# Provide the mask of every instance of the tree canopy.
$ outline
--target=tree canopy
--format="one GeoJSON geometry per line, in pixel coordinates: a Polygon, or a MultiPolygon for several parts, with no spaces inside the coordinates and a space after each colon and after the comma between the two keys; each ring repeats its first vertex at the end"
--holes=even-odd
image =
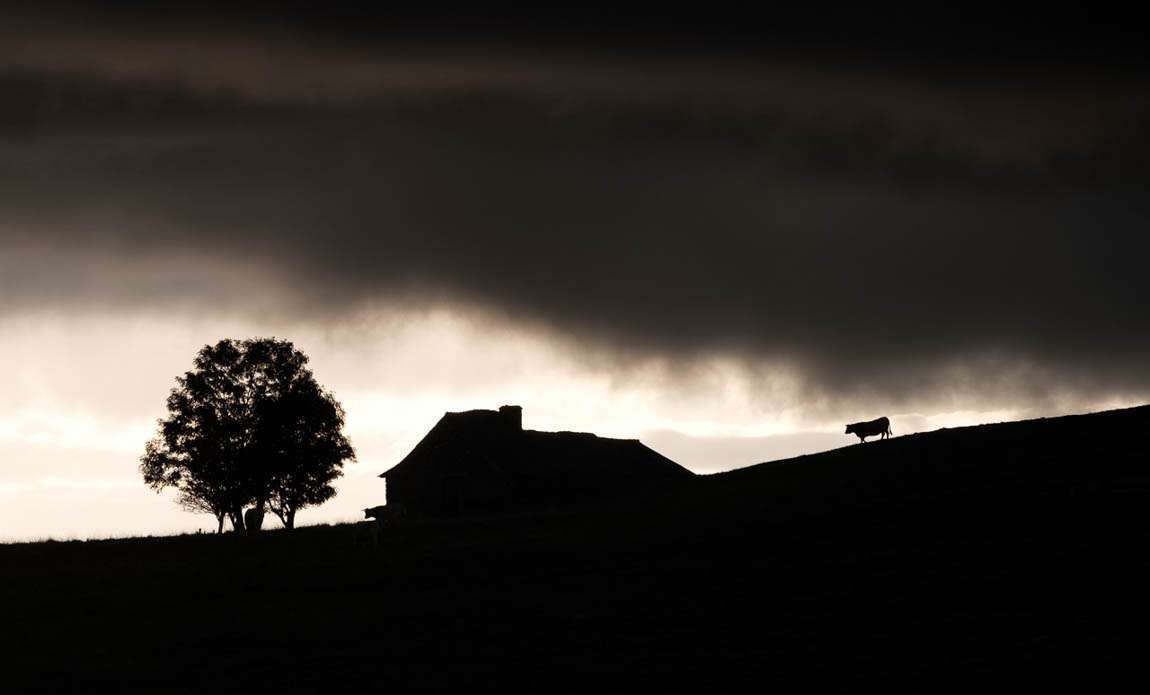
{"type": "Polygon", "coordinates": [[[226,517],[237,531],[244,529],[244,507],[254,508],[259,516],[268,508],[290,529],[299,509],[324,502],[336,494],[332,483],[341,475],[344,462],[354,459],[354,450],[343,432],[344,412],[332,395],[317,383],[307,364],[308,358],[289,341],[273,338],[238,340],[226,339],[200,349],[189,372],[178,378],[167,400],[168,416],[160,420],[157,435],[147,443],[140,467],[146,483],[158,491],[169,487],[178,490],[177,503],[190,511],[213,513],[221,531],[226,517]]]}

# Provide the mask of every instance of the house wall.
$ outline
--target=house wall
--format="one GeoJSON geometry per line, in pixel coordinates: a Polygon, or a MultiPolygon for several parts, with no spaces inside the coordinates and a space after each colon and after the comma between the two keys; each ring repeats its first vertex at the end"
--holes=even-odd
{"type": "Polygon", "coordinates": [[[389,477],[388,483],[389,499],[403,505],[409,514],[418,516],[439,517],[465,516],[470,514],[506,511],[511,498],[509,491],[489,478],[457,473],[443,474],[429,474],[389,477]]]}

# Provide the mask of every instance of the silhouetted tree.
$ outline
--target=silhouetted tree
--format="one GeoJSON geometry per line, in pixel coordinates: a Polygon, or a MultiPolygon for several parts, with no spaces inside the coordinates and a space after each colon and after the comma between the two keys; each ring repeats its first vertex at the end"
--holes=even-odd
{"type": "Polygon", "coordinates": [[[269,338],[238,341],[227,339],[200,349],[192,369],[179,378],[167,401],[168,417],[159,421],[159,433],[148,443],[140,465],[146,483],[157,490],[172,487],[178,490],[177,502],[186,509],[215,514],[221,531],[225,515],[237,531],[244,530],[244,508],[250,505],[261,514],[268,507],[289,527],[294,526],[295,513],[302,507],[322,503],[336,494],[331,482],[341,475],[344,462],[355,458],[353,449],[342,431],[345,416],[338,402],[316,382],[307,365],[307,357],[287,340],[269,338]]]}
{"type": "Polygon", "coordinates": [[[297,511],[303,507],[321,504],[336,495],[332,483],[340,475],[343,461],[354,457],[354,452],[342,432],[345,414],[339,404],[314,381],[303,382],[281,397],[265,404],[261,419],[266,425],[261,445],[268,448],[261,457],[273,463],[270,472],[269,507],[287,528],[293,528],[297,511]]]}
{"type": "Polygon", "coordinates": [[[180,492],[176,499],[176,503],[183,508],[189,511],[197,513],[209,513],[216,517],[218,524],[217,533],[222,535],[224,523],[228,516],[226,508],[222,506],[214,506],[209,497],[204,497],[198,496],[184,492],[180,492]]]}

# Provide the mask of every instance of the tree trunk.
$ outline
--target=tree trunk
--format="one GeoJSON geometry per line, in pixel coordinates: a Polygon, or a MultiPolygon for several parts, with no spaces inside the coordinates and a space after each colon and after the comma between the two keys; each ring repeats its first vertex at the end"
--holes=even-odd
{"type": "Polygon", "coordinates": [[[269,504],[269,508],[281,522],[285,529],[290,529],[294,528],[295,509],[289,507],[281,503],[282,504],[269,504]]]}
{"type": "Polygon", "coordinates": [[[218,522],[218,526],[217,533],[218,535],[223,533],[223,529],[226,517],[226,513],[220,512],[215,514],[218,522]]]}
{"type": "Polygon", "coordinates": [[[229,514],[233,527],[233,532],[238,533],[244,533],[246,530],[244,523],[242,507],[236,507],[229,514]]]}

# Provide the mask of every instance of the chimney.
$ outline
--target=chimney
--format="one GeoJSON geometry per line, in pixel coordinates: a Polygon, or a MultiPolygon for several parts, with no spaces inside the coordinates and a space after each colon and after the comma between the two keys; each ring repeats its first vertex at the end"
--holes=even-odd
{"type": "Polygon", "coordinates": [[[522,430],[522,407],[518,406],[504,405],[499,408],[499,412],[503,421],[509,430],[518,432],[522,430]]]}

